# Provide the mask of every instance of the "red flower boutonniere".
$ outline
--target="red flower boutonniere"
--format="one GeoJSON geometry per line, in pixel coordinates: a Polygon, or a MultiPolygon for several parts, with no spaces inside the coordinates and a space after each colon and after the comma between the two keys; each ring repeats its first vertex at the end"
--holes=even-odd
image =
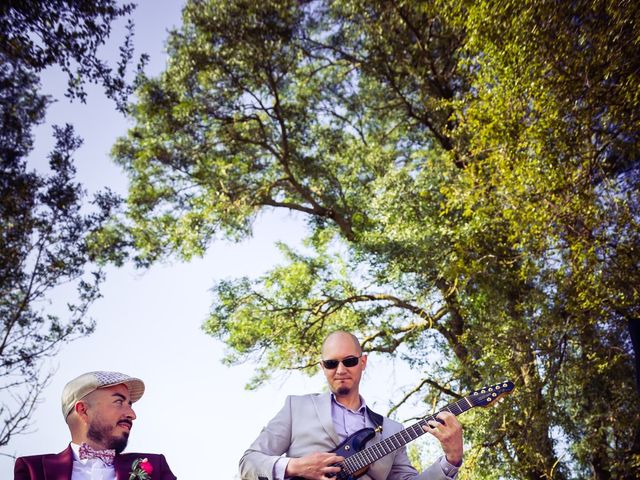
{"type": "Polygon", "coordinates": [[[132,470],[130,473],[129,480],[147,480],[151,479],[151,473],[153,472],[153,468],[147,458],[137,458],[132,464],[132,470]]]}

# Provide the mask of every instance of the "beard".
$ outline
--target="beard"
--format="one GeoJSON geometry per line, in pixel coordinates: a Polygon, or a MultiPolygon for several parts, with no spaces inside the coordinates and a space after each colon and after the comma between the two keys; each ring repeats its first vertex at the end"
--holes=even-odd
{"type": "Polygon", "coordinates": [[[341,396],[345,396],[350,393],[351,389],[351,388],[344,386],[340,386],[342,387],[338,387],[334,393],[341,396]]]}
{"type": "Polygon", "coordinates": [[[348,386],[341,383],[340,383],[335,387],[331,386],[331,388],[330,388],[335,395],[340,396],[345,396],[349,394],[352,390],[354,386],[348,386]]]}
{"type": "Polygon", "coordinates": [[[129,432],[123,432],[122,436],[118,437],[111,434],[113,427],[96,421],[94,421],[89,426],[87,437],[97,444],[102,445],[106,448],[115,450],[116,454],[120,454],[127,447],[129,432]]]}

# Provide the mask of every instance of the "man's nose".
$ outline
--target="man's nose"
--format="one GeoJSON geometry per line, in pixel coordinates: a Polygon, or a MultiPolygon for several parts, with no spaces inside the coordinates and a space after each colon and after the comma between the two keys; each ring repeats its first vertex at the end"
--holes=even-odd
{"type": "Polygon", "coordinates": [[[347,367],[344,365],[342,361],[340,361],[336,370],[338,374],[339,373],[344,373],[347,371],[347,367]]]}
{"type": "Polygon", "coordinates": [[[137,417],[134,410],[133,409],[130,405],[127,413],[127,417],[133,420],[134,419],[138,418],[137,417]]]}

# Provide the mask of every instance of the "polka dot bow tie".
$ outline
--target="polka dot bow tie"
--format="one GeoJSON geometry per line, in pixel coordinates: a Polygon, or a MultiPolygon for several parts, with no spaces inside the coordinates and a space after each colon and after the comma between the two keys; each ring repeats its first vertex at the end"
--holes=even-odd
{"type": "Polygon", "coordinates": [[[114,462],[115,450],[111,449],[99,450],[94,449],[85,443],[83,443],[79,449],[79,456],[81,460],[88,459],[99,459],[103,461],[107,466],[112,466],[114,462]]]}

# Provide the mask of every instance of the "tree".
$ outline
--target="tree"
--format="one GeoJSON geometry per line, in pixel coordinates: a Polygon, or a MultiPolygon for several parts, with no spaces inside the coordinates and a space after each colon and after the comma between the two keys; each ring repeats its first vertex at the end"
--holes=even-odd
{"type": "MultiPolygon", "coordinates": [[[[0,7],[0,48],[4,61],[17,62],[36,74],[51,66],[58,66],[67,74],[68,80],[67,96],[85,101],[86,97],[84,86],[87,82],[102,84],[108,97],[115,101],[119,110],[124,111],[129,95],[134,87],[125,80],[126,69],[133,57],[133,21],[129,19],[126,27],[127,33],[123,43],[120,47],[120,58],[115,70],[99,57],[98,50],[109,39],[113,22],[120,18],[129,16],[135,7],[134,3],[124,3],[120,5],[114,0],[85,1],[65,0],[29,1],[17,0],[6,0],[0,7]]],[[[139,72],[147,61],[147,55],[142,55],[138,64],[139,72]]]]}
{"type": "Polygon", "coordinates": [[[53,373],[46,368],[46,359],[56,354],[65,342],[92,332],[94,324],[87,316],[88,307],[99,297],[99,290],[104,274],[91,250],[90,237],[110,216],[120,200],[109,191],[98,193],[88,206],[86,193],[76,181],[72,156],[81,144],[71,125],[52,127],[56,144],[49,156],[49,172],[30,170],[27,159],[33,145],[32,127],[43,122],[50,98],[40,94],[39,73],[46,68],[57,65],[67,73],[69,80],[68,97],[85,99],[85,82],[100,82],[122,110],[131,86],[125,80],[126,67],[133,53],[131,45],[132,25],[122,46],[120,62],[115,72],[97,55],[97,49],[106,42],[113,20],[131,13],[132,5],[117,6],[113,0],[95,2],[54,1],[42,2],[4,2],[0,8],[0,256],[0,315],[2,326],[0,333],[0,420],[0,446],[7,445],[12,436],[28,430],[31,415],[45,386],[53,373]],[[52,314],[47,304],[52,292],[69,284],[77,290],[68,302],[66,315],[52,314]]]}
{"type": "Polygon", "coordinates": [[[283,208],[305,214],[310,226],[306,253],[282,246],[287,262],[258,278],[218,282],[212,312],[204,330],[227,342],[229,363],[255,359],[260,365],[252,386],[259,386],[274,370],[307,369],[317,363],[320,341],[331,329],[344,328],[359,333],[366,351],[406,359],[417,373],[416,385],[396,402],[441,400],[506,377],[516,380],[518,393],[501,408],[464,417],[470,443],[464,475],[468,478],[636,478],[640,464],[638,398],[633,387],[633,353],[626,325],[638,319],[639,170],[637,161],[638,87],[636,47],[640,10],[627,2],[511,2],[496,2],[489,7],[477,2],[342,2],[190,2],[184,10],[183,26],[170,37],[171,63],[159,78],[146,80],[131,111],[137,123],[114,147],[114,157],[130,174],[129,219],[104,230],[105,240],[123,235],[137,246],[133,257],[143,266],[174,253],[186,258],[203,253],[218,234],[237,239],[249,234],[254,216],[264,208],[283,208]],[[440,352],[442,361],[433,363],[433,352],[440,352]]]}

